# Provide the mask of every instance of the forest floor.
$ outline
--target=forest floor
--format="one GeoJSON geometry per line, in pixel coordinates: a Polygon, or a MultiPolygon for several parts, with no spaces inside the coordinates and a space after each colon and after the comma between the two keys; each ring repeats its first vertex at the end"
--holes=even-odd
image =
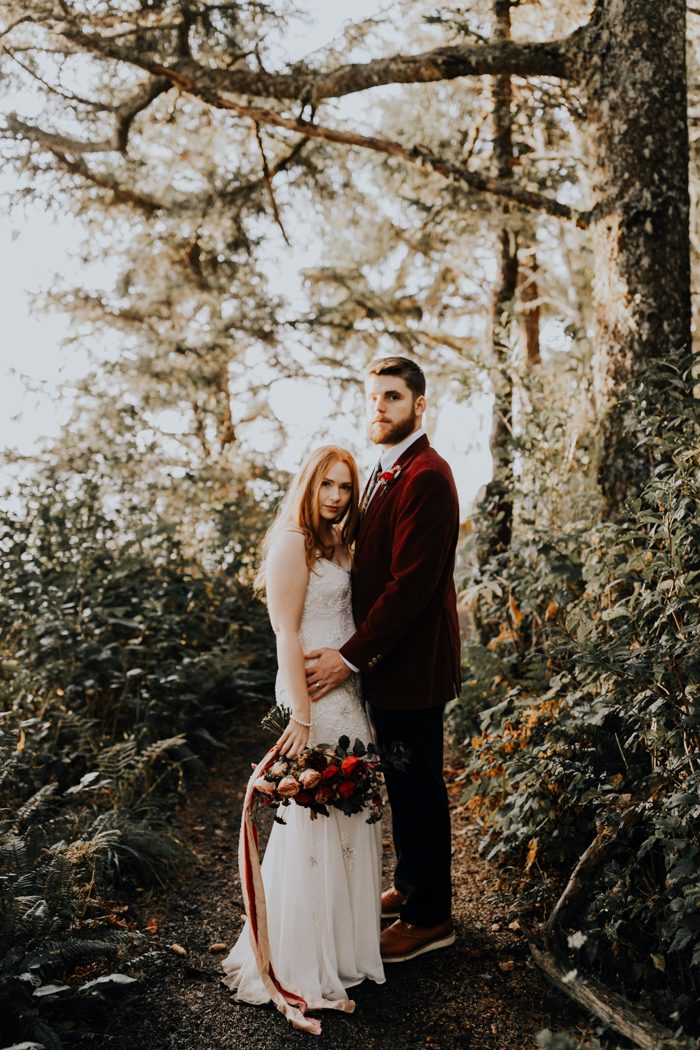
{"type": "MultiPolygon", "coordinates": [[[[250,772],[250,763],[268,748],[271,739],[260,727],[260,704],[242,706],[236,726],[211,768],[211,781],[193,786],[178,814],[184,835],[197,856],[196,864],[183,869],[181,883],[165,890],[143,890],[129,906],[128,917],[149,939],[145,950],[121,970],[139,980],[125,1000],[106,1009],[101,1033],[72,1045],[110,1050],[275,1050],[314,1045],[314,1038],[294,1030],[271,1005],[259,1007],[236,1003],[221,981],[223,952],[210,950],[219,941],[230,947],[241,929],[242,904],[237,872],[237,845],[243,789],[250,772]],[[172,945],[180,945],[187,954],[177,954],[172,945]]],[[[563,995],[547,983],[532,961],[525,941],[504,904],[495,869],[478,854],[479,830],[460,805],[461,784],[455,783],[457,756],[448,750],[446,774],[453,804],[454,864],[454,914],[458,937],[455,946],[387,968],[387,981],[382,987],[369,982],[352,990],[357,1010],[351,1015],[323,1012],[320,1045],[330,1048],[439,1048],[447,1050],[535,1050],[537,1032],[544,1028],[590,1034],[591,1024],[563,995]]],[[[385,822],[385,885],[390,885],[392,853],[388,820],[385,822]]]]}

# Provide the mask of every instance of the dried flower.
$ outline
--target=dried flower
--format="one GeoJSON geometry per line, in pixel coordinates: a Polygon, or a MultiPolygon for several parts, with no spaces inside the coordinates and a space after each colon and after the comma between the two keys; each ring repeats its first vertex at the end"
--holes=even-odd
{"type": "Polygon", "coordinates": [[[299,776],[299,781],[303,788],[307,790],[310,790],[317,786],[321,779],[321,773],[315,769],[311,768],[306,768],[299,776]]]}
{"type": "Polygon", "coordinates": [[[284,776],[277,786],[277,793],[284,798],[290,798],[295,796],[300,790],[300,784],[293,776],[284,776]]]}

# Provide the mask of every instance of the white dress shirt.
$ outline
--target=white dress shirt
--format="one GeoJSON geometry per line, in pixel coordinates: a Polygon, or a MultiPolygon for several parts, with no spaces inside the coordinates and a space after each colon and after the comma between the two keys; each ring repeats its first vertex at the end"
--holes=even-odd
{"type": "MultiPolygon", "coordinates": [[[[382,454],[379,461],[380,467],[380,472],[384,472],[390,470],[405,451],[424,434],[424,428],[420,427],[396,445],[388,446],[382,454]]],[[[378,486],[376,485],[368,503],[369,503],[377,491],[378,486]]]]}

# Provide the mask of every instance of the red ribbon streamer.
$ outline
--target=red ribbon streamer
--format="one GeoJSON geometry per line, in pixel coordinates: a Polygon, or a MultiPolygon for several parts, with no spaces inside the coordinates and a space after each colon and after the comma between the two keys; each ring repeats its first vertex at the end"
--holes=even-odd
{"type": "Polygon", "coordinates": [[[252,815],[255,790],[253,786],[258,777],[262,776],[279,757],[277,747],[273,746],[253,771],[247,786],[244,802],[239,841],[239,866],[245,910],[247,918],[251,945],[262,982],[272,1001],[294,1027],[315,1035],[321,1035],[321,1021],[305,1016],[308,1009],[335,1009],[346,1012],[354,1012],[355,1004],[351,999],[333,1000],[319,999],[307,1000],[299,992],[282,984],[275,974],[272,962],[267,923],[267,911],[260,865],[257,828],[253,822],[252,815]]]}

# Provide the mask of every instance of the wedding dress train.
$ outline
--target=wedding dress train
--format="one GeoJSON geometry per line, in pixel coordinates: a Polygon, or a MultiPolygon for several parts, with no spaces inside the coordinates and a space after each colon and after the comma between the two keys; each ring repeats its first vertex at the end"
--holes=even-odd
{"type": "MultiPolygon", "coordinates": [[[[282,984],[289,984],[309,1002],[349,1000],[346,990],[367,978],[382,984],[385,978],[379,949],[382,839],[381,822],[366,824],[367,811],[348,816],[330,806],[330,817],[319,816],[312,821],[309,811],[293,804],[278,810],[287,825],[273,824],[262,864],[271,957],[276,976],[282,984]]],[[[355,630],[352,614],[349,570],[322,558],[310,573],[301,626],[301,638],[305,651],[323,647],[339,648],[355,630]]],[[[358,677],[354,675],[311,707],[310,746],[320,743],[335,745],[341,735],[366,742],[373,737],[360,695],[358,677]]],[[[259,975],[246,923],[237,941],[221,965],[226,975],[222,980],[238,1000],[261,1005],[271,1000],[259,975]]],[[[278,703],[291,706],[279,672],[275,691],[278,703]]]]}

